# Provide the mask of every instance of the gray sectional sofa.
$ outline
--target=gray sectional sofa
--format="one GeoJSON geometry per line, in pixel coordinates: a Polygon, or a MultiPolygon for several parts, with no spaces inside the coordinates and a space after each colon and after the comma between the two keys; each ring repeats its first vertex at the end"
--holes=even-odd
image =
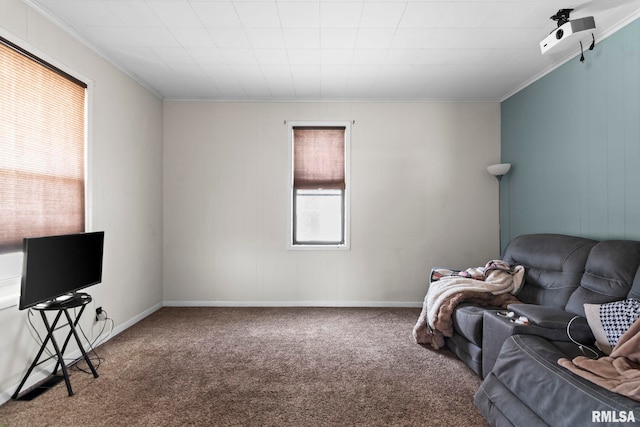
{"type": "Polygon", "coordinates": [[[585,313],[584,304],[600,304],[629,299],[640,300],[640,242],[627,240],[598,241],[579,237],[554,234],[533,234],[516,237],[506,248],[503,259],[513,265],[523,265],[526,270],[524,283],[517,297],[522,303],[508,306],[515,316],[527,316],[529,324],[513,323],[513,319],[499,315],[500,309],[464,304],[458,306],[453,314],[454,334],[447,341],[447,346],[484,380],[475,397],[475,404],[492,426],[555,426],[618,425],[627,418],[634,417],[640,424],[640,402],[610,391],[580,377],[557,363],[558,359],[587,354],[577,343],[588,345],[599,354],[603,355],[593,344],[595,339],[585,313]]]}

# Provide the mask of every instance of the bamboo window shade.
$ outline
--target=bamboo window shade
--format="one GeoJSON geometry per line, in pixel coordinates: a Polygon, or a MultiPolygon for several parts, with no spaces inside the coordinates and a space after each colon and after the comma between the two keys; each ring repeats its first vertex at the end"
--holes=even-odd
{"type": "Polygon", "coordinates": [[[5,40],[0,38],[0,253],[21,251],[23,237],[36,237],[55,234],[67,234],[85,231],[85,95],[86,85],[68,76],[63,72],[5,40]]]}
{"type": "Polygon", "coordinates": [[[293,184],[295,189],[345,189],[345,127],[293,127],[294,160],[294,175],[293,184]]]}

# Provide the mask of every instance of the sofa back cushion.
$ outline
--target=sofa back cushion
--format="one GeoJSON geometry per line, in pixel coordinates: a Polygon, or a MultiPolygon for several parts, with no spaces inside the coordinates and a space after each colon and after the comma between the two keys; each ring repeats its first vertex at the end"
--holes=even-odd
{"type": "Polygon", "coordinates": [[[634,283],[637,273],[640,266],[640,242],[629,240],[606,240],[598,243],[592,248],[586,263],[585,270],[580,282],[580,286],[573,292],[565,308],[569,312],[585,316],[584,303],[595,304],[601,304],[626,299],[631,292],[634,283]]]}
{"type": "Polygon", "coordinates": [[[636,273],[632,287],[627,296],[627,298],[636,299],[636,300],[640,300],[640,265],[638,266],[638,270],[636,273]]]}
{"type": "Polygon", "coordinates": [[[583,276],[587,258],[591,249],[597,242],[593,240],[579,237],[556,234],[529,234],[516,237],[509,244],[502,259],[512,265],[523,265],[525,269],[525,282],[516,298],[525,303],[545,305],[551,307],[564,308],[571,295],[578,287],[583,276]]]}

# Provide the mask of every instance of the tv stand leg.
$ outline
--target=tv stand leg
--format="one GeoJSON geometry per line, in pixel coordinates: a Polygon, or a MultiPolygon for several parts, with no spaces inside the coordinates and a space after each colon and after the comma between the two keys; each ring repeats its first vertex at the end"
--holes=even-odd
{"type": "Polygon", "coordinates": [[[94,378],[98,378],[98,374],[85,350],[78,335],[75,327],[76,327],[83,312],[86,306],[82,306],[81,310],[76,317],[75,321],[72,321],[71,317],[66,309],[64,311],[70,326],[70,332],[65,341],[62,351],[63,354],[65,350],[71,336],[73,335],[80,350],[82,354],[84,359],[89,367],[94,377],[94,378]]]}
{"type": "Polygon", "coordinates": [[[51,341],[56,351],[57,359],[56,365],[54,369],[53,374],[57,372],[58,363],[61,363],[63,368],[63,372],[67,387],[70,396],[73,394],[62,356],[54,337],[55,329],[63,311],[58,312],[52,324],[50,325],[44,312],[45,311],[40,311],[41,316],[45,325],[47,331],[47,335],[41,346],[39,351],[15,392],[12,396],[12,399],[17,399],[20,392],[34,368],[40,364],[39,360],[46,348],[48,342],[51,341]]]}
{"type": "MultiPolygon", "coordinates": [[[[50,329],[51,341],[56,353],[58,360],[54,369],[54,375],[57,370],[58,363],[61,366],[69,397],[73,395],[73,393],[68,374],[66,365],[64,362],[63,356],[53,334],[58,318],[59,320],[60,311],[56,318],[56,322],[50,327],[45,314],[44,311],[41,311],[41,315],[48,331],[50,329]]],[[[64,311],[66,314],[67,312],[65,309],[64,311]]]]}

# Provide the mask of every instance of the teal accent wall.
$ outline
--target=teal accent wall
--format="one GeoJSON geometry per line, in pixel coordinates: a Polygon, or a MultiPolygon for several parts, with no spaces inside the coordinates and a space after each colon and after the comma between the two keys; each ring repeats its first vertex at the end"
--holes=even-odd
{"type": "Polygon", "coordinates": [[[503,179],[501,185],[501,243],[503,248],[512,238],[522,234],[552,232],[602,239],[640,239],[640,20],[636,20],[597,44],[593,51],[585,51],[585,62],[581,63],[578,56],[501,103],[501,162],[512,162],[512,170],[503,179]]]}

